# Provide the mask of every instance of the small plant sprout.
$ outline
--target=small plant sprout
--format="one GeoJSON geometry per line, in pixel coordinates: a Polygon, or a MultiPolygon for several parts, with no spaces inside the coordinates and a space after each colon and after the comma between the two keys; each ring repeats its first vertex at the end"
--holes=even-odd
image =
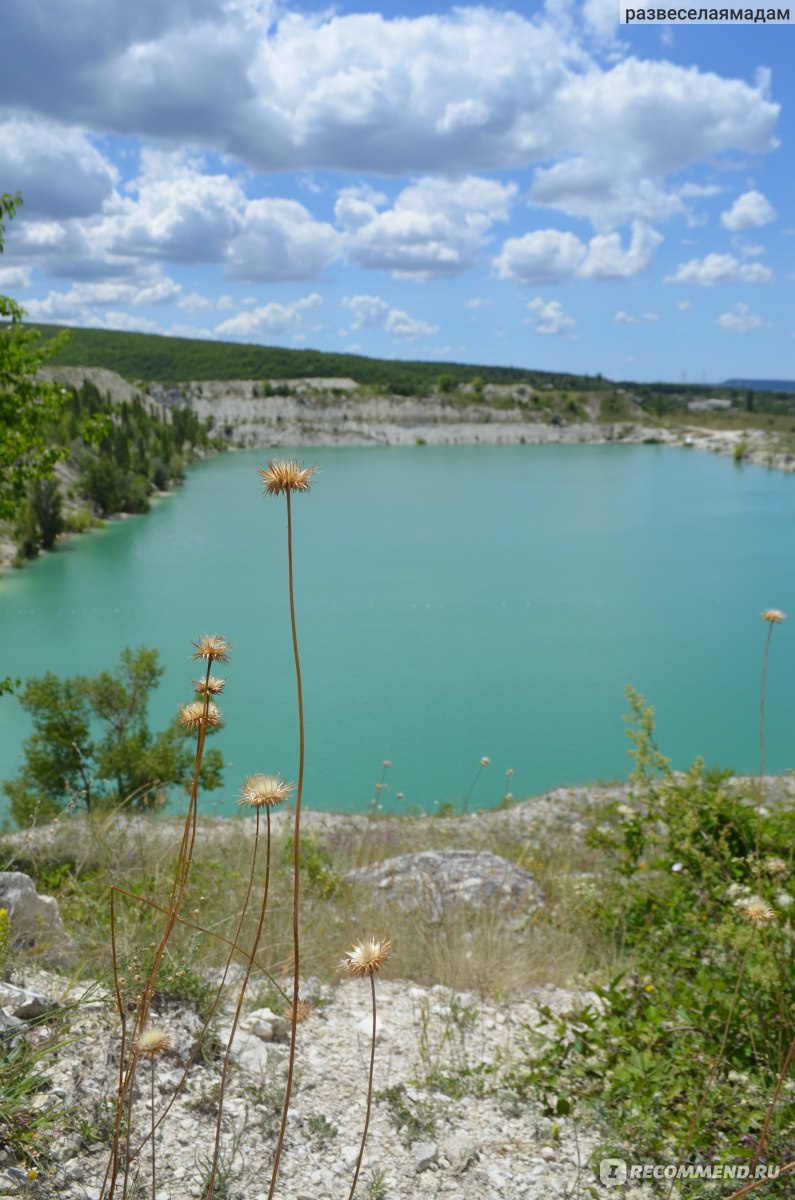
{"type": "Polygon", "coordinates": [[[300,978],[300,946],[299,923],[300,881],[300,825],[305,755],[303,697],[295,611],[291,496],[293,492],[303,493],[310,490],[310,480],[316,471],[316,467],[305,467],[292,460],[269,460],[266,470],[260,470],[265,496],[284,495],[286,502],[287,531],[288,586],[293,652],[296,680],[299,735],[299,761],[296,794],[293,842],[293,987],[291,1029],[287,1076],[281,1122],[275,1150],[268,1199],[273,1200],[283,1146],[294,1077],[300,978]]]}
{"type": "Polygon", "coordinates": [[[343,973],[356,977],[369,977],[371,986],[372,1008],[372,1031],[365,1122],[348,1200],[352,1200],[360,1173],[366,1142],[372,1106],[374,1066],[377,1025],[375,978],[390,956],[392,945],[391,940],[368,938],[359,942],[342,958],[340,969],[343,973]]]}

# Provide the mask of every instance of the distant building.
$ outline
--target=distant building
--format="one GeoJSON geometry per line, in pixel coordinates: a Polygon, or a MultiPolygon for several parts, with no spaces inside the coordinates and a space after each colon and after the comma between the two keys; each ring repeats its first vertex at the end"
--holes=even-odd
{"type": "Polygon", "coordinates": [[[687,406],[689,411],[698,412],[725,410],[732,408],[732,403],[730,400],[717,398],[709,398],[709,399],[689,401],[687,406]]]}

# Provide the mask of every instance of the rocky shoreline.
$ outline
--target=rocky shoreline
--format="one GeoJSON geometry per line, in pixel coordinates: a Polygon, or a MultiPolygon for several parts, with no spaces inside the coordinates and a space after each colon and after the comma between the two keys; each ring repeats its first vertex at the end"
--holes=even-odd
{"type": "MultiPolygon", "coordinates": [[[[212,419],[214,433],[233,447],[262,449],[371,446],[558,445],[621,445],[658,444],[712,453],[777,470],[795,471],[795,455],[780,450],[774,436],[761,430],[712,430],[695,425],[674,429],[636,419],[601,422],[594,402],[583,402],[587,419],[560,419],[557,413],[543,417],[521,401],[521,387],[488,385],[479,398],[474,395],[453,401],[438,397],[361,396],[353,379],[297,379],[263,383],[244,381],[190,383],[175,389],[152,384],[143,394],[113,372],[98,368],[51,368],[42,374],[70,386],[79,386],[85,378],[119,402],[138,396],[154,411],[167,413],[171,407],[188,404],[202,420],[212,419]]],[[[12,536],[0,527],[0,572],[13,566],[16,552],[12,536]]]]}

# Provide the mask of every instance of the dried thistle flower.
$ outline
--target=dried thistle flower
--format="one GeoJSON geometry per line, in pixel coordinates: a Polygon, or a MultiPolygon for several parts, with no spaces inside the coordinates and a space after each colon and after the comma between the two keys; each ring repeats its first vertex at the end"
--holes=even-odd
{"type": "Polygon", "coordinates": [[[487,756],[483,756],[480,760],[481,767],[486,767],[490,765],[490,760],[487,756]]]}
{"type": "Polygon", "coordinates": [[[198,695],[216,695],[222,693],[225,687],[226,680],[212,676],[194,681],[194,689],[198,695]]]}
{"type": "Polygon", "coordinates": [[[231,646],[221,635],[201,635],[199,642],[192,642],[196,649],[192,657],[196,659],[202,659],[213,662],[227,663],[231,646]]]}
{"type": "MultiPolygon", "coordinates": [[[[296,1023],[300,1023],[307,1019],[311,1012],[311,1006],[306,1000],[299,1000],[295,1008],[295,1017],[296,1023]]],[[[291,1023],[293,1016],[293,1005],[289,1004],[286,1009],[286,1019],[291,1023]]]]}
{"type": "Polygon", "coordinates": [[[392,764],[391,760],[385,759],[382,764],[383,768],[387,769],[392,766],[392,764]]]}
{"type": "Polygon", "coordinates": [[[783,622],[786,618],[786,614],[782,611],[777,609],[767,609],[761,615],[762,619],[772,624],[783,622]]]}
{"type": "Polygon", "coordinates": [[[241,794],[239,804],[254,808],[267,807],[274,807],[285,801],[295,789],[295,785],[282,780],[277,776],[258,774],[248,778],[245,782],[241,794]]]}
{"type": "Polygon", "coordinates": [[[195,700],[181,707],[179,715],[179,721],[188,730],[195,730],[205,723],[209,727],[217,728],[221,726],[222,720],[221,712],[217,705],[210,701],[207,706],[207,711],[205,717],[205,700],[195,700]]]}
{"type": "Polygon", "coordinates": [[[348,974],[355,976],[371,976],[377,973],[388,959],[393,945],[389,939],[364,939],[354,945],[351,951],[344,955],[339,968],[348,974]]]}
{"type": "Polygon", "coordinates": [[[742,904],[741,909],[748,920],[754,925],[765,924],[774,918],[774,910],[760,897],[752,896],[742,904]]]}
{"type": "Polygon", "coordinates": [[[166,1051],[172,1042],[169,1036],[162,1028],[151,1026],[142,1033],[137,1040],[136,1047],[138,1054],[152,1058],[166,1051]]]}
{"type": "Polygon", "coordinates": [[[774,877],[787,874],[789,871],[788,863],[782,858],[776,856],[772,856],[765,859],[762,864],[762,868],[766,874],[774,877]]]}
{"type": "Polygon", "coordinates": [[[276,495],[292,491],[305,492],[310,491],[310,478],[316,473],[317,467],[305,467],[293,460],[269,460],[266,470],[259,470],[264,482],[264,490],[266,495],[276,495]]]}

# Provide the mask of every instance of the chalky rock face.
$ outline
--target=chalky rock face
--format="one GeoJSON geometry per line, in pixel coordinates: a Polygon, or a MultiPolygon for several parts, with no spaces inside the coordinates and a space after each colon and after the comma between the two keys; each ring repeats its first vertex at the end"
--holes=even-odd
{"type": "Polygon", "coordinates": [[[58,905],[54,898],[38,895],[32,880],[28,875],[18,872],[0,872],[0,907],[8,911],[11,924],[11,937],[15,948],[29,951],[41,964],[56,967],[68,967],[74,960],[74,944],[65,931],[58,905]]]}
{"type": "Polygon", "coordinates": [[[347,877],[351,882],[370,885],[385,897],[408,908],[421,907],[435,920],[440,920],[445,913],[456,908],[483,909],[488,908],[506,912],[539,907],[545,902],[540,887],[530,873],[507,860],[490,852],[455,850],[430,850],[390,858],[378,864],[351,872],[347,877]]]}

